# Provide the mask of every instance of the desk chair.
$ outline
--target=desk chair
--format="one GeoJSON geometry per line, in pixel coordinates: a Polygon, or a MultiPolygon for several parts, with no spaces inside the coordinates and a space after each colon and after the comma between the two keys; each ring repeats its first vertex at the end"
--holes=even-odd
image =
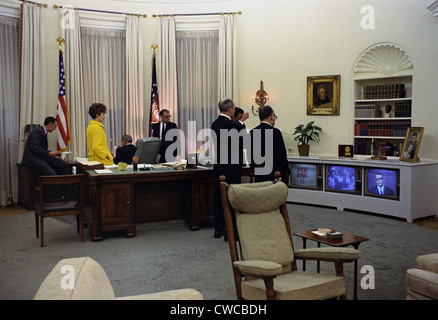
{"type": "Polygon", "coordinates": [[[155,164],[160,147],[161,143],[161,139],[154,137],[144,137],[146,138],[141,138],[136,141],[137,150],[134,156],[139,158],[138,163],[141,164],[155,164]]]}
{"type": "Polygon", "coordinates": [[[81,233],[81,242],[84,242],[84,212],[83,208],[84,200],[84,187],[85,181],[83,173],[76,175],[62,175],[40,176],[37,189],[39,193],[39,201],[36,206],[35,210],[36,232],[36,237],[39,238],[39,230],[41,234],[41,247],[44,247],[44,218],[49,217],[73,215],[77,215],[77,233],[81,233]]]}
{"type": "Polygon", "coordinates": [[[343,273],[343,263],[353,261],[359,258],[360,254],[357,250],[349,248],[318,248],[294,250],[289,219],[286,204],[288,189],[286,185],[280,181],[274,183],[270,181],[256,183],[228,185],[222,175],[220,184],[233,272],[235,282],[237,298],[251,300],[310,300],[338,298],[346,299],[346,291],[343,273]],[[334,262],[336,274],[327,274],[297,271],[296,259],[324,261],[334,262]],[[231,210],[234,209],[239,240],[236,240],[231,210]]]}

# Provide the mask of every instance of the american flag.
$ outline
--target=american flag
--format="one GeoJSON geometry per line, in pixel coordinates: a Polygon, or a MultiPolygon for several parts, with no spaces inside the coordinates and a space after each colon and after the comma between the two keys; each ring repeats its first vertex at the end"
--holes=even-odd
{"type": "Polygon", "coordinates": [[[62,152],[68,150],[68,145],[71,141],[70,131],[68,117],[68,111],[66,99],[65,94],[65,78],[63,58],[63,53],[60,49],[59,54],[59,91],[57,109],[57,113],[56,118],[58,123],[57,138],[57,150],[62,152]]]}

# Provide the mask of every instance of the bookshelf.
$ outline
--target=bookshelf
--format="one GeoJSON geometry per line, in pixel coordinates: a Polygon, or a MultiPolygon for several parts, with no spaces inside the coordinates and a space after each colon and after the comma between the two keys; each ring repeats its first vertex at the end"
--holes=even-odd
{"type": "Polygon", "coordinates": [[[381,151],[381,155],[398,157],[402,148],[407,129],[412,125],[412,113],[413,103],[412,99],[413,81],[413,64],[406,51],[398,45],[391,43],[379,43],[365,50],[357,59],[353,68],[353,127],[354,153],[360,155],[377,155],[377,149],[381,151]]]}
{"type": "Polygon", "coordinates": [[[387,77],[367,79],[354,79],[355,92],[354,99],[354,136],[355,154],[371,155],[374,149],[377,145],[381,148],[383,155],[390,156],[398,156],[403,144],[406,133],[412,122],[412,76],[403,76],[399,77],[387,77]]]}

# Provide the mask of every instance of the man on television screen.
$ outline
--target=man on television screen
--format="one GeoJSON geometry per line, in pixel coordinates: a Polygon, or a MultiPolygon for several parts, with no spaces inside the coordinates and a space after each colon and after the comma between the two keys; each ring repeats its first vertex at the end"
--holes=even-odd
{"type": "Polygon", "coordinates": [[[376,172],[375,175],[376,186],[373,186],[370,191],[370,192],[381,195],[394,195],[394,193],[392,189],[391,188],[384,185],[384,181],[383,174],[379,172],[376,172]]]}

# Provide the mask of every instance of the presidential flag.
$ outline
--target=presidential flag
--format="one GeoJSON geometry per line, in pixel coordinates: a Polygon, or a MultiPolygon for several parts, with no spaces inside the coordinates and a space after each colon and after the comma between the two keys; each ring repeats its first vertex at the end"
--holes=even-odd
{"type": "Polygon", "coordinates": [[[56,118],[58,123],[57,138],[57,150],[62,152],[68,150],[68,145],[71,141],[68,112],[67,103],[65,95],[66,84],[65,81],[65,73],[63,59],[63,53],[61,49],[59,52],[59,89],[57,109],[57,113],[56,118]]]}
{"type": "Polygon", "coordinates": [[[160,121],[159,116],[159,106],[158,91],[157,86],[156,67],[156,63],[155,61],[156,57],[154,52],[153,56],[152,65],[152,85],[151,94],[150,115],[150,120],[149,124],[150,132],[150,136],[152,136],[153,135],[152,130],[152,124],[160,121]]]}

